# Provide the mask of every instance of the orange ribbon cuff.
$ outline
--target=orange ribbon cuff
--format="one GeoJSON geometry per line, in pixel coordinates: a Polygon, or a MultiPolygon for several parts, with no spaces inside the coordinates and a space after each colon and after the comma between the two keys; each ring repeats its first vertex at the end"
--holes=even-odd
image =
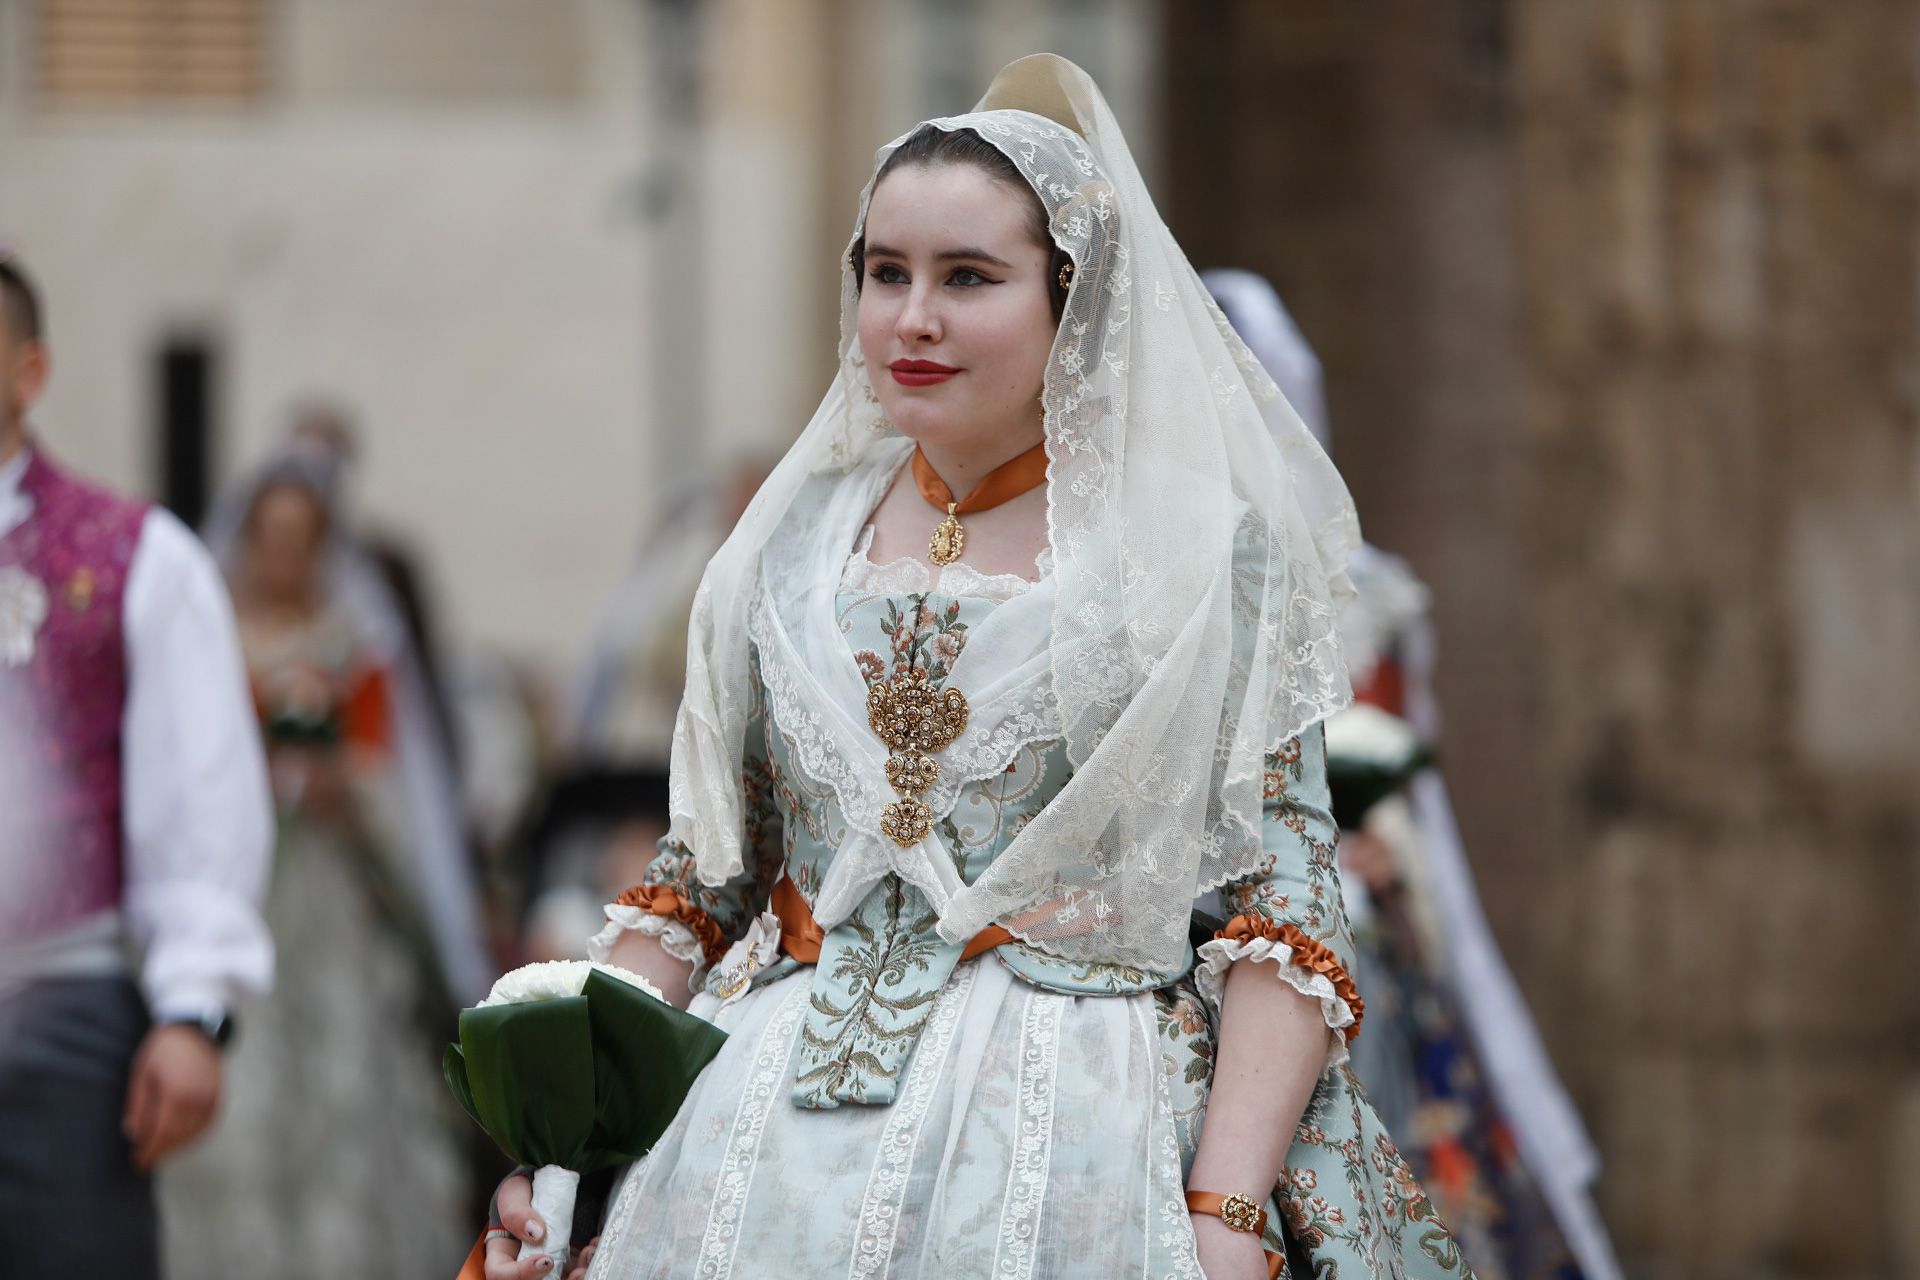
{"type": "Polygon", "coordinates": [[[1217,939],[1245,942],[1257,938],[1284,943],[1292,948],[1291,962],[1328,978],[1338,995],[1349,1005],[1354,1017],[1354,1023],[1343,1029],[1344,1038],[1350,1042],[1358,1035],[1364,1012],[1364,1003],[1355,984],[1334,951],[1293,924],[1281,924],[1257,914],[1244,914],[1235,917],[1213,936],[1217,939]]]}
{"type": "Polygon", "coordinates": [[[687,926],[698,940],[709,965],[717,963],[728,950],[728,942],[724,932],[712,916],[668,885],[636,885],[621,893],[614,905],[637,907],[657,916],[672,918],[687,926]]]}

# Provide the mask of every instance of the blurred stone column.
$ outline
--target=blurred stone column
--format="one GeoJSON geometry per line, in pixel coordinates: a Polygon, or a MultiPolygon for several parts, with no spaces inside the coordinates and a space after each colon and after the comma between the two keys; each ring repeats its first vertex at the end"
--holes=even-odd
{"type": "Polygon", "coordinates": [[[1920,505],[1916,82],[1920,6],[1909,0],[1610,0],[1514,5],[1516,148],[1531,580],[1544,650],[1540,748],[1552,843],[1575,854],[1544,906],[1560,939],[1556,1042],[1572,1048],[1609,1166],[1605,1200],[1625,1248],[1652,1276],[1890,1276],[1890,1238],[1920,1200],[1896,1119],[1916,1073],[1916,849],[1920,844],[1920,505]]]}
{"type": "Polygon", "coordinates": [[[1165,19],[1164,180],[1154,190],[1160,207],[1195,266],[1250,267],[1273,280],[1323,363],[1336,461],[1355,498],[1368,539],[1406,558],[1434,590],[1444,759],[1488,915],[1530,1000],[1546,1011],[1563,1002],[1554,977],[1538,961],[1557,946],[1539,909],[1567,854],[1544,839],[1540,809],[1546,788],[1535,756],[1539,650],[1525,574],[1531,512],[1517,416],[1517,347],[1504,6],[1497,0],[1369,0],[1283,4],[1239,2],[1168,6],[1165,19]]]}
{"type": "Polygon", "coordinates": [[[1491,919],[1605,1155],[1602,1204],[1635,1275],[1663,1278],[1894,1276],[1912,1258],[1914,1095],[1920,1088],[1920,933],[1910,924],[1920,888],[1920,412],[1920,0],[1363,0],[1282,5],[1226,0],[1167,8],[1165,214],[1197,265],[1246,265],[1274,277],[1325,363],[1338,459],[1373,541],[1407,555],[1434,589],[1449,774],[1491,919]]]}

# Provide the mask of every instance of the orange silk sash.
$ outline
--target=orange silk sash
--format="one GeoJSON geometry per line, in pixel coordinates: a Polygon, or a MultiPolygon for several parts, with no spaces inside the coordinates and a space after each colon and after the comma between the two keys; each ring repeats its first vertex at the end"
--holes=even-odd
{"type": "MultiPolygon", "coordinates": [[[[789,878],[782,876],[772,891],[770,907],[781,923],[781,947],[789,955],[802,964],[817,964],[825,935],[804,897],[789,878]]],[[[1013,940],[1013,935],[999,925],[989,925],[968,942],[960,959],[970,959],[1013,940]]]]}

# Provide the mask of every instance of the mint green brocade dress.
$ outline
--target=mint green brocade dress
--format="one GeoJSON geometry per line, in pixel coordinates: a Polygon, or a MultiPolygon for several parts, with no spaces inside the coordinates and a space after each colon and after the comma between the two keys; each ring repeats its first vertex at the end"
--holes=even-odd
{"type": "MultiPolygon", "coordinates": [[[[827,933],[817,965],[775,953],[764,907],[782,875],[810,902],[845,828],[831,788],[805,776],[756,686],[743,766],[750,856],[746,874],[718,888],[701,883],[686,849],[664,842],[642,889],[679,896],[678,916],[620,901],[594,947],[602,957],[623,929],[641,929],[697,964],[695,1007],[730,1034],[655,1150],[624,1173],[613,1195],[589,1280],[659,1277],[1200,1277],[1183,1191],[1204,1122],[1225,969],[1243,957],[1317,1001],[1333,1034],[1323,1073],[1268,1203],[1267,1248],[1286,1252],[1295,1280],[1472,1275],[1347,1066],[1346,1040],[1361,1011],[1346,976],[1352,953],[1335,865],[1321,732],[1316,725],[1268,757],[1264,874],[1222,887],[1223,904],[1239,926],[1167,971],[1067,962],[1015,942],[963,961],[918,890],[888,876],[850,919],[827,933]]],[[[949,565],[936,585],[917,560],[873,566],[861,541],[839,586],[838,623],[869,685],[915,667],[938,689],[981,618],[1029,584],[949,565]]],[[[1070,765],[1057,741],[1019,747],[999,776],[968,784],[936,833],[970,883],[1068,780],[1070,765]]]]}

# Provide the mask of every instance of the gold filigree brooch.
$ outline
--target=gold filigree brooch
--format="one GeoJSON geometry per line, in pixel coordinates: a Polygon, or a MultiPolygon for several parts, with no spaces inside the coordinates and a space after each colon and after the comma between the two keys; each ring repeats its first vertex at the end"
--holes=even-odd
{"type": "Polygon", "coordinates": [[[888,782],[903,798],[886,806],[880,819],[883,832],[902,847],[912,847],[932,830],[932,811],[918,797],[938,782],[940,766],[929,753],[945,748],[965,731],[970,710],[965,696],[956,689],[935,690],[929,683],[925,671],[912,668],[870,688],[867,703],[870,727],[893,753],[885,765],[888,782]]]}

